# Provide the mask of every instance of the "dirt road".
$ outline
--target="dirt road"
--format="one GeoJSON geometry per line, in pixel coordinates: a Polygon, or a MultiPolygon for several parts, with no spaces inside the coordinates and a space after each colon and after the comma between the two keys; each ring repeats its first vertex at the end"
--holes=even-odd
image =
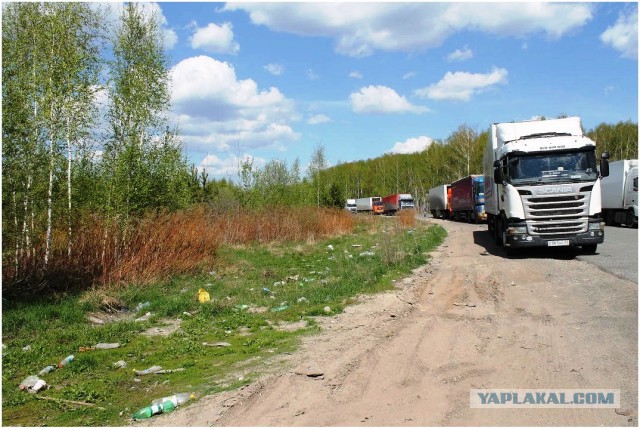
{"type": "Polygon", "coordinates": [[[568,255],[540,252],[526,258],[508,259],[489,241],[486,226],[436,221],[447,229],[450,235],[428,265],[415,271],[413,276],[398,282],[397,290],[365,298],[338,316],[319,319],[323,333],[305,339],[303,349],[278,361],[282,368],[241,390],[204,398],[180,411],[149,420],[143,425],[184,426],[308,426],[551,425],[596,425],[637,426],[637,284],[617,277],[568,255]],[[470,409],[469,388],[507,388],[530,389],[600,388],[621,389],[621,409],[470,409]]]}

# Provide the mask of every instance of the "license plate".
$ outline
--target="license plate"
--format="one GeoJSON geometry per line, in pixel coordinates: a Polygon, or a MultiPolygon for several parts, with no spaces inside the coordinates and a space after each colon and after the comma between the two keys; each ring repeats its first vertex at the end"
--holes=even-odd
{"type": "Polygon", "coordinates": [[[570,241],[568,240],[557,240],[555,241],[548,241],[548,246],[568,246],[570,245],[570,241]]]}

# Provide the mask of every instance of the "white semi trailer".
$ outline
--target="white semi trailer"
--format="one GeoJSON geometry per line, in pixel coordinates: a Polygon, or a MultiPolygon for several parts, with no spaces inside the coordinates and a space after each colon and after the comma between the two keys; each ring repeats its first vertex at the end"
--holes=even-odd
{"type": "Polygon", "coordinates": [[[492,124],[483,160],[483,167],[485,178],[485,208],[489,230],[498,244],[503,245],[508,255],[518,248],[544,247],[581,246],[584,252],[593,254],[604,239],[604,224],[601,214],[601,178],[609,174],[608,153],[603,153],[598,174],[596,162],[595,143],[583,134],[580,117],[568,117],[559,119],[501,123],[492,124]]]}
{"type": "Polygon", "coordinates": [[[602,198],[602,207],[603,217],[607,225],[621,224],[625,224],[629,227],[637,227],[638,223],[638,159],[631,160],[623,160],[612,162],[610,164],[608,177],[603,179],[601,184],[602,198]]]}

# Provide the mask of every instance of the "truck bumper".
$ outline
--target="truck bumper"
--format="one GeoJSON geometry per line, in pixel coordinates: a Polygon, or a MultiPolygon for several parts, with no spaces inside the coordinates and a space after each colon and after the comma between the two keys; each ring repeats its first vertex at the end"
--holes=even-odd
{"type": "Polygon", "coordinates": [[[590,226],[588,232],[579,233],[571,237],[543,238],[539,236],[524,234],[513,233],[506,236],[506,245],[513,248],[549,247],[576,246],[599,244],[604,242],[604,223],[598,219],[594,219],[597,221],[589,221],[590,226]]]}

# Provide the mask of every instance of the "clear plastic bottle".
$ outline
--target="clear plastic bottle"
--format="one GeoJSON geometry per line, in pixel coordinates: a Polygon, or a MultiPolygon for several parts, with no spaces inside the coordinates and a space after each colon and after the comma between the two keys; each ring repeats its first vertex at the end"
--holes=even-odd
{"type": "Polygon", "coordinates": [[[38,374],[38,376],[42,376],[49,373],[55,369],[56,368],[52,365],[50,365],[42,369],[38,374]]]}
{"type": "Polygon", "coordinates": [[[176,407],[177,407],[189,401],[190,400],[195,398],[195,394],[185,392],[184,393],[180,393],[165,397],[153,400],[151,404],[160,404],[170,402],[176,407]]]}
{"type": "Polygon", "coordinates": [[[74,360],[74,355],[70,355],[68,356],[58,363],[58,368],[61,368],[65,366],[70,362],[74,360]]]}

